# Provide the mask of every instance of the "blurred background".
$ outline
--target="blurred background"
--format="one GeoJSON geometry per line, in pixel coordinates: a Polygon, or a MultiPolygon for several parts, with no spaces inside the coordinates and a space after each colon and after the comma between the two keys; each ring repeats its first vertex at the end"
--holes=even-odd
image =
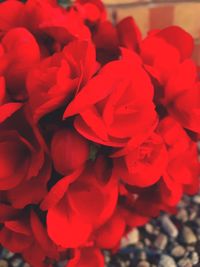
{"type": "Polygon", "coordinates": [[[115,16],[117,20],[121,20],[123,18],[127,16],[133,16],[139,27],[144,37],[150,29],[161,29],[168,26],[173,25],[177,25],[182,27],[192,35],[195,39],[196,47],[195,45],[194,57],[195,61],[200,65],[200,0],[192,1],[185,1],[173,0],[175,1],[151,0],[104,0],[103,2],[105,3],[108,9],[110,16],[115,16]]]}

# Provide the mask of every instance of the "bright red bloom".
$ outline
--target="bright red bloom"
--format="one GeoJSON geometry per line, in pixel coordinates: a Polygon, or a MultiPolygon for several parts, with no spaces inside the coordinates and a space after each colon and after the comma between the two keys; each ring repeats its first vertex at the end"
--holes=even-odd
{"type": "Polygon", "coordinates": [[[104,249],[111,249],[116,247],[119,243],[125,231],[126,226],[124,218],[123,218],[119,212],[117,209],[110,219],[95,232],[94,237],[95,243],[97,247],[104,249]]]}
{"type": "Polygon", "coordinates": [[[27,97],[26,93],[25,82],[28,71],[39,61],[40,57],[40,52],[39,47],[33,35],[24,28],[15,28],[7,32],[1,41],[0,52],[1,60],[0,67],[0,71],[1,75],[5,76],[6,84],[7,89],[9,94],[13,99],[18,100],[23,100],[27,97]]]}
{"type": "Polygon", "coordinates": [[[73,171],[79,168],[84,165],[89,158],[89,145],[87,141],[83,137],[73,130],[65,129],[66,128],[58,130],[55,134],[54,134],[51,145],[51,153],[54,165],[56,171],[63,175],[67,175],[68,173],[73,171]]]}
{"type": "MultiPolygon", "coordinates": [[[[131,61],[126,58],[118,61],[114,61],[104,66],[98,74],[85,85],[68,106],[64,114],[64,118],[74,115],[79,114],[75,120],[75,129],[85,137],[95,142],[109,146],[120,147],[128,145],[137,145],[141,143],[145,140],[155,127],[157,119],[152,100],[153,94],[153,88],[148,76],[143,69],[139,62],[135,61],[131,61]]],[[[130,54],[135,60],[134,53],[130,54]]]]}
{"type": "Polygon", "coordinates": [[[23,106],[23,103],[17,102],[13,102],[9,96],[9,95],[6,91],[5,79],[2,75],[0,78],[0,123],[2,123],[3,122],[23,106]]]}
{"type": "Polygon", "coordinates": [[[3,227],[0,231],[0,240],[1,244],[13,252],[18,253],[22,253],[25,260],[29,262],[32,266],[37,267],[49,267],[50,265],[44,262],[48,258],[53,260],[57,260],[59,255],[58,254],[57,249],[55,245],[49,238],[45,229],[35,212],[33,210],[29,213],[19,213],[10,220],[5,221],[3,227]]]}
{"type": "Polygon", "coordinates": [[[0,125],[0,166],[1,170],[0,189],[4,191],[6,195],[5,197],[14,207],[21,208],[28,204],[38,203],[46,195],[46,185],[50,177],[51,165],[47,156],[41,145],[33,126],[28,123],[27,119],[23,111],[19,111],[4,123],[0,125]]]}
{"type": "Polygon", "coordinates": [[[197,133],[200,133],[200,127],[199,123],[200,119],[200,83],[196,83],[195,85],[186,91],[179,95],[167,106],[170,113],[181,125],[183,127],[197,133]]]}
{"type": "Polygon", "coordinates": [[[102,165],[103,161],[96,161],[96,163],[93,167],[90,163],[84,170],[78,170],[71,174],[61,179],[51,190],[42,204],[41,207],[48,210],[47,219],[47,224],[48,234],[55,243],[66,248],[75,248],[82,245],[85,245],[93,231],[109,219],[114,211],[118,194],[118,189],[117,182],[111,173],[109,177],[110,170],[107,167],[102,165]],[[105,180],[105,176],[100,174],[107,173],[108,180],[105,180]]]}
{"type": "Polygon", "coordinates": [[[166,168],[168,159],[167,151],[163,142],[162,138],[156,134],[152,134],[147,140],[138,147],[128,152],[124,157],[114,160],[115,164],[115,169],[116,175],[118,175],[125,183],[136,186],[143,187],[151,186],[159,180],[163,174],[166,168]]]}
{"type": "MultiPolygon", "coordinates": [[[[197,147],[195,143],[188,137],[186,133],[176,121],[169,117],[168,117],[161,121],[158,130],[163,137],[167,147],[169,156],[169,162],[167,166],[166,170],[163,176],[163,180],[160,185],[161,194],[164,202],[169,205],[176,205],[180,199],[184,191],[184,187],[189,187],[193,188],[198,185],[199,181],[199,176],[200,166],[198,161],[197,152],[197,147]]],[[[198,192],[198,186],[195,191],[198,192]]],[[[190,190],[195,192],[194,189],[190,190]]]]}
{"type": "Polygon", "coordinates": [[[2,36],[7,31],[13,28],[20,27],[26,27],[29,31],[35,35],[38,41],[43,47],[47,51],[49,51],[51,47],[51,43],[57,43],[60,45],[65,45],[70,41],[75,39],[84,40],[90,40],[90,32],[88,28],[84,25],[84,22],[78,12],[73,9],[67,10],[62,7],[58,5],[57,1],[51,0],[29,0],[24,4],[21,3],[15,0],[11,0],[0,3],[0,28],[2,36]],[[52,38],[50,44],[46,41],[52,38]]]}
{"type": "Polygon", "coordinates": [[[73,96],[75,96],[87,82],[95,72],[97,67],[94,48],[92,44],[87,42],[73,41],[59,53],[55,53],[54,55],[43,60],[30,72],[27,81],[27,88],[29,95],[30,104],[32,109],[34,118],[36,121],[46,114],[51,112],[56,109],[67,105],[73,96]]]}
{"type": "Polygon", "coordinates": [[[101,252],[98,248],[90,247],[86,248],[83,248],[75,250],[75,253],[74,258],[69,261],[66,267],[104,267],[104,258],[101,252]]]}
{"type": "Polygon", "coordinates": [[[68,267],[104,267],[103,255],[99,249],[111,249],[113,252],[120,248],[120,239],[128,237],[131,228],[143,225],[162,211],[174,213],[178,202],[183,194],[196,194],[199,188],[200,164],[198,160],[197,141],[200,135],[200,86],[198,69],[191,58],[194,42],[192,37],[177,25],[160,30],[152,30],[144,40],[134,20],[130,17],[114,23],[108,20],[105,7],[100,0],[77,0],[70,6],[66,8],[59,5],[57,0],[28,0],[24,3],[17,0],[8,0],[0,3],[0,225],[0,244],[14,252],[20,253],[34,267],[52,267],[56,261],[68,259],[68,267]]]}
{"type": "Polygon", "coordinates": [[[105,8],[103,4],[100,0],[76,0],[75,3],[75,7],[78,11],[81,16],[89,26],[93,26],[98,23],[105,20],[107,16],[105,8]]]}

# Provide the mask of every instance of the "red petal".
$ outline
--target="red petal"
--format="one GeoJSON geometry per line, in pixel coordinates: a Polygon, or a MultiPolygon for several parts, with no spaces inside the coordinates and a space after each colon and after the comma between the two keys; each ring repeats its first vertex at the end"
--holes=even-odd
{"type": "Polygon", "coordinates": [[[55,206],[62,198],[67,190],[69,185],[75,180],[78,178],[82,171],[82,167],[81,169],[77,170],[71,174],[63,178],[54,185],[46,197],[41,204],[41,206],[40,206],[42,210],[46,210],[50,208],[55,206]]]}
{"type": "Polygon", "coordinates": [[[68,106],[64,113],[64,118],[74,115],[83,111],[87,109],[92,105],[105,98],[114,90],[119,81],[122,76],[123,68],[124,65],[119,61],[114,61],[110,63],[106,64],[99,74],[89,81],[85,87],[83,87],[81,91],[76,96],[68,106]]]}
{"type": "Polygon", "coordinates": [[[5,222],[5,227],[10,230],[16,233],[21,234],[27,236],[31,236],[32,233],[30,227],[27,223],[27,220],[23,220],[23,218],[21,219],[16,220],[12,221],[9,221],[5,222]]]}
{"type": "Polygon", "coordinates": [[[116,212],[115,212],[113,216],[101,227],[96,231],[95,236],[95,242],[97,246],[103,249],[111,249],[115,247],[119,242],[123,235],[125,230],[125,222],[123,218],[116,212]]]}
{"type": "Polygon", "coordinates": [[[17,233],[13,233],[15,232],[9,230],[4,227],[0,232],[0,243],[5,247],[11,251],[17,253],[23,252],[22,251],[30,246],[32,242],[32,239],[28,236],[21,234],[17,233]]]}
{"type": "Polygon", "coordinates": [[[171,26],[164,29],[157,33],[157,36],[162,38],[168,42],[168,43],[177,48],[181,55],[181,58],[184,59],[191,57],[193,51],[194,45],[194,41],[191,35],[181,28],[177,26],[171,26]]]}
{"type": "Polygon", "coordinates": [[[35,212],[31,211],[31,227],[35,238],[46,253],[49,257],[56,258],[58,258],[58,252],[57,252],[55,244],[50,240],[47,234],[46,230],[40,221],[35,212]]]}
{"type": "Polygon", "coordinates": [[[23,182],[23,183],[7,192],[7,197],[14,207],[19,208],[24,208],[26,205],[31,204],[37,204],[46,196],[47,192],[47,181],[49,180],[51,172],[51,167],[48,161],[42,168],[37,176],[38,177],[32,177],[32,179],[23,182]]]}
{"type": "Polygon", "coordinates": [[[0,206],[0,222],[3,222],[14,218],[19,212],[20,211],[16,209],[11,206],[4,204],[1,203],[0,206]]]}
{"type": "Polygon", "coordinates": [[[7,119],[11,116],[23,106],[23,103],[16,103],[10,102],[12,103],[6,103],[0,106],[0,123],[4,122],[7,119]]]}
{"type": "Polygon", "coordinates": [[[167,83],[165,90],[165,98],[167,101],[171,101],[177,96],[185,91],[190,90],[194,85],[197,78],[197,69],[194,62],[192,60],[188,59],[189,60],[185,60],[182,64],[181,63],[175,72],[170,78],[167,83]]]}
{"type": "Polygon", "coordinates": [[[95,248],[83,248],[78,251],[76,249],[75,254],[75,255],[74,259],[70,260],[66,267],[104,267],[104,258],[102,254],[99,249],[95,248]]]}
{"type": "Polygon", "coordinates": [[[18,1],[14,0],[9,0],[11,1],[4,1],[4,2],[0,4],[0,30],[1,32],[5,32],[10,29],[16,27],[21,26],[23,17],[24,5],[24,4],[18,1]]]}
{"type": "Polygon", "coordinates": [[[75,170],[79,168],[85,164],[89,157],[89,145],[86,139],[85,139],[75,131],[70,130],[65,128],[57,131],[54,135],[51,144],[51,153],[55,169],[60,173],[64,175],[66,175],[70,172],[75,170]]]}
{"type": "Polygon", "coordinates": [[[60,203],[53,207],[54,208],[49,209],[47,216],[47,227],[48,233],[50,237],[56,244],[61,246],[65,248],[75,248],[85,244],[84,243],[88,240],[92,230],[92,228],[91,224],[84,221],[81,215],[74,212],[68,207],[68,204],[65,197],[60,203]]]}
{"type": "Polygon", "coordinates": [[[117,30],[118,32],[120,45],[125,47],[131,50],[136,50],[134,51],[138,52],[140,44],[142,38],[141,33],[138,27],[132,17],[128,17],[124,19],[117,24],[117,30]]]}

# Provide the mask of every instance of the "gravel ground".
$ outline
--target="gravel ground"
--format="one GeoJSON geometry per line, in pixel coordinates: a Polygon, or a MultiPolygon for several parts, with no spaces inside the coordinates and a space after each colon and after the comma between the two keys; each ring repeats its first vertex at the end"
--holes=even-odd
{"type": "Polygon", "coordinates": [[[128,238],[122,240],[122,245],[124,247],[121,252],[111,257],[109,253],[105,251],[105,256],[108,267],[193,267],[200,267],[200,194],[192,198],[190,198],[185,196],[179,205],[179,210],[176,216],[170,216],[163,214],[158,218],[153,220],[144,226],[138,229],[133,229],[128,238]]]}
{"type": "MultiPolygon", "coordinates": [[[[119,253],[112,255],[107,251],[105,251],[106,267],[200,267],[200,194],[192,198],[186,197],[185,196],[179,205],[179,210],[176,216],[170,216],[163,214],[158,218],[153,220],[144,226],[137,229],[133,229],[127,238],[122,239],[122,249],[119,253]]],[[[28,264],[23,262],[20,256],[7,251],[1,248],[0,255],[0,267],[30,267],[28,264]]],[[[62,267],[62,264],[58,264],[58,267],[62,267]]]]}

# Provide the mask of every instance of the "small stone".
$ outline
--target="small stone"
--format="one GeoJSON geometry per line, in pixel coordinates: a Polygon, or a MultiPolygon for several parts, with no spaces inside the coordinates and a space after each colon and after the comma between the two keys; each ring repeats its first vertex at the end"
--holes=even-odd
{"type": "Polygon", "coordinates": [[[147,259],[147,256],[145,251],[140,251],[138,257],[139,260],[144,261],[147,259]]]}
{"type": "Polygon", "coordinates": [[[13,252],[7,251],[6,250],[5,257],[7,259],[11,259],[15,254],[13,252]]]}
{"type": "Polygon", "coordinates": [[[140,263],[136,266],[139,267],[150,267],[150,263],[146,261],[143,261],[139,262],[140,263]]]}
{"type": "Polygon", "coordinates": [[[189,217],[189,218],[190,221],[194,221],[196,219],[197,215],[197,211],[195,210],[191,210],[189,217]]]}
{"type": "Polygon", "coordinates": [[[147,238],[144,239],[144,244],[149,247],[150,245],[151,247],[151,240],[147,238]]]}
{"type": "Polygon", "coordinates": [[[152,234],[154,232],[154,228],[152,224],[148,223],[145,225],[145,229],[147,233],[152,234]]]}
{"type": "Polygon", "coordinates": [[[178,261],[178,266],[181,267],[192,267],[192,265],[191,261],[187,258],[184,258],[178,261]]]}
{"type": "Polygon", "coordinates": [[[177,266],[173,258],[167,255],[162,255],[158,264],[158,267],[175,267],[177,266]]]}
{"type": "Polygon", "coordinates": [[[155,247],[161,250],[164,250],[166,248],[168,241],[168,239],[166,235],[161,233],[157,236],[157,237],[154,243],[155,247]]]}
{"type": "Polygon", "coordinates": [[[8,267],[9,266],[7,261],[5,260],[0,260],[0,267],[8,267]]]}
{"type": "Polygon", "coordinates": [[[184,226],[182,232],[182,236],[183,240],[185,243],[191,245],[189,244],[193,244],[197,242],[197,238],[193,231],[192,230],[192,229],[187,226],[184,226]]]}
{"type": "Polygon", "coordinates": [[[160,229],[156,228],[153,233],[156,237],[160,232],[160,229]]]}
{"type": "Polygon", "coordinates": [[[193,265],[195,265],[199,263],[199,256],[197,252],[193,252],[191,256],[191,261],[193,265]]]}
{"type": "Polygon", "coordinates": [[[193,200],[194,203],[199,204],[200,204],[200,195],[195,195],[197,196],[194,196],[192,200],[193,200]]]}
{"type": "Polygon", "coordinates": [[[171,251],[171,255],[176,258],[180,258],[180,257],[184,256],[185,252],[185,248],[183,246],[179,245],[175,246],[171,251]]]}
{"type": "Polygon", "coordinates": [[[161,221],[162,226],[165,231],[170,237],[175,238],[178,236],[178,230],[177,228],[171,220],[167,215],[163,215],[165,216],[162,216],[161,221]]]}
{"type": "Polygon", "coordinates": [[[22,259],[20,258],[16,258],[12,260],[12,265],[13,267],[17,267],[21,265],[22,263],[22,259]]]}
{"type": "Polygon", "coordinates": [[[191,252],[195,251],[195,247],[193,246],[187,246],[187,248],[186,248],[188,252],[191,252]]]}
{"type": "Polygon", "coordinates": [[[143,242],[139,241],[135,246],[137,247],[135,248],[142,249],[144,248],[144,246],[143,242]]]}
{"type": "Polygon", "coordinates": [[[121,246],[122,248],[127,246],[130,245],[136,244],[139,240],[140,236],[139,230],[137,228],[133,228],[126,236],[121,239],[121,246]]]}
{"type": "Polygon", "coordinates": [[[186,209],[183,208],[179,210],[176,216],[177,219],[183,222],[189,221],[188,220],[188,213],[186,209]]]}

